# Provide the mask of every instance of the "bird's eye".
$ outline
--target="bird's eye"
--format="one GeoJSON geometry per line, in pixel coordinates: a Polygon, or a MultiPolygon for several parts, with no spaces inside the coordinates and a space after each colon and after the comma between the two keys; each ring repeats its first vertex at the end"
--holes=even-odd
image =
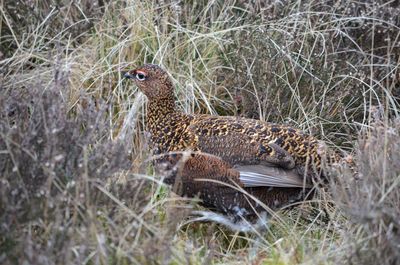
{"type": "Polygon", "coordinates": [[[142,81],[146,79],[146,78],[145,74],[141,73],[137,73],[136,75],[136,79],[140,81],[142,81]]]}

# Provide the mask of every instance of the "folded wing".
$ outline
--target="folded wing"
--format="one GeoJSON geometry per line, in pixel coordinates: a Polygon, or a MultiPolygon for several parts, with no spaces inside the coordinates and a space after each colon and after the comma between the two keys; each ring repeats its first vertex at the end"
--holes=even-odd
{"type": "Polygon", "coordinates": [[[267,125],[250,120],[233,117],[224,117],[218,118],[214,117],[206,118],[201,115],[201,119],[193,120],[184,133],[191,139],[196,139],[195,144],[192,148],[206,153],[212,154],[231,164],[271,164],[283,168],[290,169],[295,166],[295,160],[287,151],[276,143],[280,139],[268,132],[267,125]]]}

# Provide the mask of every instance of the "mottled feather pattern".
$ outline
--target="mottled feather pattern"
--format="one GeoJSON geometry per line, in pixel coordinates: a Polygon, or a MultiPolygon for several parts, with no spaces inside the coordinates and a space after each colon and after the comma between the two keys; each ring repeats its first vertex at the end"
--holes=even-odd
{"type": "Polygon", "coordinates": [[[279,146],[289,154],[294,160],[296,165],[304,165],[306,161],[313,161],[314,165],[319,169],[321,159],[320,155],[315,151],[318,146],[318,141],[311,136],[303,134],[301,131],[280,125],[274,124],[248,119],[236,117],[214,117],[206,115],[197,116],[192,120],[191,124],[187,130],[189,134],[194,134],[207,140],[212,141],[213,137],[217,136],[221,137],[230,135],[233,141],[241,141],[246,138],[246,144],[255,144],[260,146],[257,156],[266,158],[269,157],[272,161],[276,155],[277,163],[281,162],[281,164],[290,163],[287,159],[286,153],[276,149],[271,145],[279,146]]]}
{"type": "Polygon", "coordinates": [[[189,125],[193,117],[189,115],[182,115],[182,113],[170,111],[174,110],[174,106],[171,106],[171,99],[162,99],[149,102],[147,117],[147,127],[151,134],[151,145],[154,152],[158,154],[173,151],[186,150],[186,143],[182,142],[183,133],[189,125]]]}
{"type": "Polygon", "coordinates": [[[151,137],[151,144],[154,154],[163,156],[155,162],[162,170],[166,183],[171,184],[179,195],[191,197],[199,196],[205,205],[226,213],[237,215],[251,215],[262,209],[262,204],[272,208],[278,208],[304,198],[312,184],[312,180],[324,176],[322,169],[323,162],[332,163],[340,161],[340,156],[333,154],[317,139],[296,129],[281,125],[237,117],[226,117],[206,115],[188,115],[176,109],[172,83],[168,74],[157,65],[145,65],[127,73],[127,77],[132,79],[149,100],[147,108],[147,124],[151,137]],[[252,195],[261,202],[259,203],[249,199],[252,195]]]}

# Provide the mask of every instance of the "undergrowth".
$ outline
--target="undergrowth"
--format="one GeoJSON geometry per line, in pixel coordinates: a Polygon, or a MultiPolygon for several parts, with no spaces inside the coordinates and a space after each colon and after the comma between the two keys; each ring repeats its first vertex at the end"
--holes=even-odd
{"type": "Polygon", "coordinates": [[[344,264],[399,264],[399,175],[400,131],[399,113],[400,7],[397,1],[180,1],[104,1],[100,0],[68,1],[7,1],[1,1],[0,40],[0,263],[7,264],[344,264]],[[192,222],[190,212],[198,207],[195,201],[177,197],[154,175],[149,164],[144,120],[146,103],[140,92],[122,79],[121,72],[144,63],[160,63],[171,75],[175,83],[178,106],[186,112],[237,115],[290,124],[316,136],[336,149],[341,149],[353,155],[356,172],[344,167],[333,168],[331,187],[309,202],[278,212],[270,218],[266,231],[250,234],[233,232],[215,224],[192,222]]]}

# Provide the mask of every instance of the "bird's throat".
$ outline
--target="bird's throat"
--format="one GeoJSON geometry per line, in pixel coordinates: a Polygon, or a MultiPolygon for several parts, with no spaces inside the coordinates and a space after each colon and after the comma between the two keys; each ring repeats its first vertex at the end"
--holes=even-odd
{"type": "Polygon", "coordinates": [[[154,100],[149,100],[147,108],[147,128],[151,135],[151,139],[153,146],[155,152],[164,152],[169,151],[170,147],[170,140],[176,135],[176,127],[180,125],[178,121],[180,116],[185,115],[177,110],[176,109],[174,98],[161,98],[154,100]]]}
{"type": "Polygon", "coordinates": [[[173,98],[159,98],[161,99],[156,99],[148,101],[147,112],[147,118],[148,126],[150,130],[156,126],[157,125],[164,124],[164,121],[168,120],[171,114],[175,113],[176,109],[175,102],[173,98]]]}

